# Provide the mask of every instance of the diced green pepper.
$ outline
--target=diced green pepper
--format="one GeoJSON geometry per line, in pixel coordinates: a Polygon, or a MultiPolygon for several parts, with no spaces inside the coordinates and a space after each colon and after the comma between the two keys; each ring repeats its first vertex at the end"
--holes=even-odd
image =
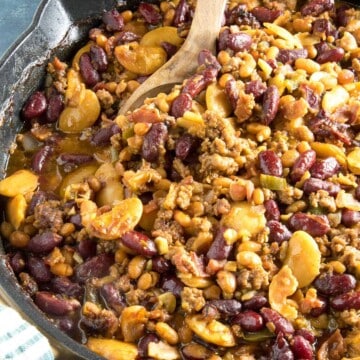
{"type": "Polygon", "coordinates": [[[266,188],[272,190],[283,190],[287,187],[287,183],[285,178],[264,174],[260,174],[260,183],[263,188],[266,188]]]}

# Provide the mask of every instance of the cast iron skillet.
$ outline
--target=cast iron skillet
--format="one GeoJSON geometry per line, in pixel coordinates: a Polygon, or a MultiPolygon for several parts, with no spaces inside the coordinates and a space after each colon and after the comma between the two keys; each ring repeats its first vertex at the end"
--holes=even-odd
{"type": "MultiPolygon", "coordinates": [[[[87,36],[88,30],[99,23],[100,14],[105,10],[118,6],[126,8],[136,8],[141,0],[129,0],[125,1],[107,0],[43,0],[40,4],[31,25],[4,55],[0,60],[0,78],[2,83],[0,89],[0,179],[5,176],[10,146],[23,125],[19,115],[22,106],[31,93],[41,85],[44,79],[46,63],[54,56],[58,56],[61,60],[70,59],[87,36]]],[[[50,340],[52,344],[59,352],[57,359],[86,359],[90,360],[101,359],[99,357],[55,327],[34,304],[30,297],[21,289],[9,265],[0,238],[0,291],[6,302],[21,312],[25,318],[36,325],[50,340]]],[[[0,200],[0,220],[1,222],[3,205],[0,200]]]]}
{"type": "MultiPolygon", "coordinates": [[[[0,179],[5,176],[8,154],[11,145],[23,124],[19,116],[22,105],[32,92],[39,87],[44,79],[46,63],[55,55],[62,59],[69,59],[79,47],[86,37],[88,30],[99,22],[99,13],[119,5],[125,8],[135,8],[141,0],[43,0],[40,4],[32,24],[5,54],[0,60],[0,77],[2,84],[0,91],[0,179]]],[[[54,326],[34,304],[30,297],[22,290],[8,263],[0,237],[0,291],[5,300],[24,315],[29,320],[36,325],[50,340],[52,344],[59,352],[57,359],[78,359],[97,360],[101,358],[69,337],[54,326]]],[[[356,0],[346,1],[354,6],[359,6],[356,0]]],[[[5,207],[0,202],[0,209],[5,207]]],[[[155,0],[148,0],[148,2],[158,2],[155,0]]],[[[0,210],[0,222],[2,215],[0,210]]]]}

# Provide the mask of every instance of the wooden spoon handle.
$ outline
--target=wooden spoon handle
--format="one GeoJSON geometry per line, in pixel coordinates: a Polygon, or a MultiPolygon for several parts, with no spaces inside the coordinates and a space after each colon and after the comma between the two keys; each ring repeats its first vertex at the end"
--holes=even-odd
{"type": "Polygon", "coordinates": [[[187,77],[194,73],[198,65],[197,61],[198,53],[203,49],[208,49],[214,52],[216,44],[216,39],[220,30],[224,14],[225,7],[227,0],[197,0],[197,4],[189,33],[184,43],[174,56],[153,74],[142,84],[141,84],[121,107],[118,114],[124,114],[142,104],[146,97],[153,97],[160,92],[169,91],[175,84],[179,84],[187,77]]]}

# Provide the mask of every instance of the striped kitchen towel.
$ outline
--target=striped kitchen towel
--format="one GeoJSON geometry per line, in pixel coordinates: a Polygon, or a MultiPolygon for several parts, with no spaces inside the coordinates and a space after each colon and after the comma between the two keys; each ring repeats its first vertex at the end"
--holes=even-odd
{"type": "Polygon", "coordinates": [[[0,304],[0,360],[53,360],[54,358],[49,342],[36,328],[24,320],[22,318],[17,312],[10,308],[0,304]]]}

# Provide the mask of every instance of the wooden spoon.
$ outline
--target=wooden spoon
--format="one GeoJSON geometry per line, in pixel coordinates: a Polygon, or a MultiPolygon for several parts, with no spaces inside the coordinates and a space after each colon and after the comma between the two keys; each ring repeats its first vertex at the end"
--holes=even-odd
{"type": "Polygon", "coordinates": [[[195,10],[190,31],[184,43],[174,56],[140,85],[121,107],[119,113],[124,114],[140,106],[147,97],[155,97],[158,93],[170,91],[175,84],[182,83],[184,79],[193,74],[198,66],[197,60],[198,54],[202,49],[207,49],[213,52],[215,51],[216,39],[219,33],[224,14],[225,6],[228,0],[197,0],[197,4],[195,10]]]}

